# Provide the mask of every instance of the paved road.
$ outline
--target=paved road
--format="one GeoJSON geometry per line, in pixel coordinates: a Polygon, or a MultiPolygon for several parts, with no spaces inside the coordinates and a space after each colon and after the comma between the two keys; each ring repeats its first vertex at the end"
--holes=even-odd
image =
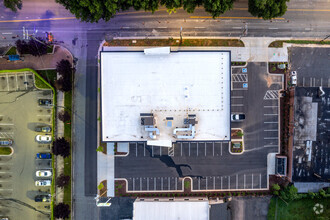
{"type": "Polygon", "coordinates": [[[77,21],[65,8],[57,4],[52,0],[48,1],[38,0],[24,0],[23,9],[16,14],[0,6],[0,45],[13,44],[15,40],[10,37],[18,34],[22,38],[23,27],[29,30],[29,34],[33,33],[38,36],[43,36],[46,31],[54,33],[56,40],[61,41],[74,55],[78,59],[75,83],[75,99],[74,104],[75,112],[74,119],[75,123],[74,134],[74,182],[74,218],[79,219],[97,219],[100,211],[95,208],[93,197],[96,193],[96,154],[95,150],[96,136],[96,100],[97,90],[96,77],[97,69],[95,56],[97,55],[96,49],[101,39],[114,37],[141,36],[179,36],[180,27],[183,27],[183,36],[233,36],[237,37],[242,36],[245,29],[248,37],[258,36],[279,37],[296,37],[323,38],[330,33],[330,0],[312,1],[304,1],[294,0],[289,3],[289,10],[283,17],[272,22],[253,18],[247,11],[247,0],[242,0],[235,3],[235,10],[228,12],[222,16],[223,18],[212,20],[203,9],[196,9],[195,14],[188,14],[181,10],[171,15],[166,14],[166,10],[160,10],[153,15],[149,13],[123,13],[118,15],[108,23],[89,24],[77,21]]]}

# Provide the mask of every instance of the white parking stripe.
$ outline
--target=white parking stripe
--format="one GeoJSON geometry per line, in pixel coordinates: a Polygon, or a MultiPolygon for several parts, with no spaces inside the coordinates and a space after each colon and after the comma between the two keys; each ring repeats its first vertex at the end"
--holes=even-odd
{"type": "Polygon", "coordinates": [[[140,191],[142,191],[142,178],[140,178],[140,191]]]}
{"type": "Polygon", "coordinates": [[[175,176],[175,190],[177,190],[177,178],[175,176]]]}
{"type": "Polygon", "coordinates": [[[154,177],[154,190],[157,190],[156,185],[156,177],[154,177]]]}
{"type": "Polygon", "coordinates": [[[145,145],[145,141],[144,144],[144,157],[145,155],[145,147],[146,149],[145,145]]]}
{"type": "Polygon", "coordinates": [[[214,155],[214,141],[213,143],[213,157],[214,155]]]}
{"type": "Polygon", "coordinates": [[[278,106],[264,106],[264,108],[276,108],[280,106],[278,106]]]}
{"type": "MultiPolygon", "coordinates": [[[[25,74],[24,72],[24,77],[25,81],[26,83],[27,82],[26,72],[25,74]]],[[[27,91],[27,83],[26,84],[25,82],[25,86],[25,87],[27,91]]]]}
{"type": "Polygon", "coordinates": [[[222,141],[221,143],[221,157],[222,155],[222,141]]]}
{"type": "Polygon", "coordinates": [[[243,96],[231,96],[231,98],[243,98],[243,96]]]}
{"type": "Polygon", "coordinates": [[[266,145],[263,147],[278,147],[278,145],[266,145]]]}
{"type": "Polygon", "coordinates": [[[206,141],[205,143],[205,157],[206,155],[206,141]]]}
{"type": "Polygon", "coordinates": [[[228,189],[230,189],[230,176],[228,176],[228,189]]]}
{"type": "Polygon", "coordinates": [[[231,106],[236,107],[240,107],[245,105],[242,104],[231,104],[231,106]]]}
{"type": "Polygon", "coordinates": [[[189,143],[189,157],[190,155],[190,141],[189,143]]]}
{"type": "Polygon", "coordinates": [[[16,78],[15,76],[16,80],[16,92],[18,89],[18,81],[17,74],[15,74],[16,78]]]}
{"type": "Polygon", "coordinates": [[[236,174],[236,190],[238,187],[238,174],[236,174]]]}
{"type": "Polygon", "coordinates": [[[268,130],[263,130],[266,132],[278,131],[278,129],[270,129],[268,130]]]}
{"type": "Polygon", "coordinates": [[[268,140],[274,139],[278,139],[278,137],[264,137],[264,139],[270,139],[268,140]]]}
{"type": "Polygon", "coordinates": [[[252,175],[252,190],[253,188],[253,173],[252,175]]]}
{"type": "Polygon", "coordinates": [[[170,190],[170,177],[168,177],[168,190],[170,190]]]}
{"type": "Polygon", "coordinates": [[[154,157],[154,152],[153,148],[154,146],[152,144],[152,157],[154,157]]]}
{"type": "Polygon", "coordinates": [[[135,191],[135,178],[133,178],[133,191],[135,191]]]}
{"type": "Polygon", "coordinates": [[[160,156],[162,156],[162,147],[160,146],[159,148],[160,152],[160,156]]]}
{"type": "Polygon", "coordinates": [[[221,175],[221,190],[222,188],[223,183],[222,185],[223,180],[223,177],[221,175]]]}
{"type": "Polygon", "coordinates": [[[277,116],[279,114],[263,114],[266,116],[277,116]]]}
{"type": "Polygon", "coordinates": [[[245,190],[246,180],[246,175],[244,173],[244,188],[245,190]]]}
{"type": "Polygon", "coordinates": [[[208,188],[208,177],[206,177],[206,191],[208,188]]]}
{"type": "Polygon", "coordinates": [[[9,82],[8,75],[6,73],[7,83],[7,88],[9,92],[9,82]]]}
{"type": "Polygon", "coordinates": [[[303,87],[305,87],[305,77],[303,77],[303,87]]]}
{"type": "Polygon", "coordinates": [[[215,189],[215,177],[213,177],[213,189],[215,189]]]}
{"type": "Polygon", "coordinates": [[[277,122],[263,122],[266,123],[279,123],[277,122]]]}
{"type": "Polygon", "coordinates": [[[261,188],[261,175],[260,173],[259,180],[259,188],[261,188]]]}
{"type": "Polygon", "coordinates": [[[200,191],[200,178],[198,178],[198,188],[200,191]]]}
{"type": "Polygon", "coordinates": [[[149,192],[149,178],[147,176],[147,189],[149,192]]]}
{"type": "Polygon", "coordinates": [[[163,190],[163,177],[161,177],[161,190],[163,190]]]}

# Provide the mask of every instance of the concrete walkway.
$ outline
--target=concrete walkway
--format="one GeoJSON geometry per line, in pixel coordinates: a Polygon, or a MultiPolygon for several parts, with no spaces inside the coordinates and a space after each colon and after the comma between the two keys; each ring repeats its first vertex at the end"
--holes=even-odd
{"type": "MultiPolygon", "coordinates": [[[[59,120],[57,116],[63,109],[58,107],[57,109],[56,107],[56,131],[55,135],[57,139],[58,138],[64,137],[64,123],[60,120],[59,120]]],[[[61,156],[56,156],[56,170],[57,170],[56,174],[56,178],[61,175],[64,171],[64,158],[61,156]]],[[[64,194],[64,188],[62,188],[55,186],[55,190],[56,202],[57,204],[63,202],[64,194]]],[[[64,94],[63,92],[58,90],[57,93],[57,106],[64,106],[64,94]]],[[[57,73],[57,79],[61,78],[60,77],[59,73],[58,75],[57,73]]]]}

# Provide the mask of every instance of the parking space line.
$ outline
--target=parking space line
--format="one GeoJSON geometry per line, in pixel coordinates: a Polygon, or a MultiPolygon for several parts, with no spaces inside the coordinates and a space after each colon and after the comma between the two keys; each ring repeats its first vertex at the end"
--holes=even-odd
{"type": "Polygon", "coordinates": [[[198,156],[198,141],[197,143],[197,158],[198,156]]]}
{"type": "Polygon", "coordinates": [[[206,155],[206,141],[205,143],[205,157],[206,155]]]}
{"type": "Polygon", "coordinates": [[[152,144],[152,157],[154,157],[153,146],[152,144]]]}
{"type": "Polygon", "coordinates": [[[13,126],[15,124],[2,123],[1,122],[0,126],[13,126]]]}
{"type": "Polygon", "coordinates": [[[320,86],[322,86],[322,84],[323,78],[321,78],[320,86]]]}
{"type": "Polygon", "coordinates": [[[231,104],[231,106],[236,107],[240,107],[245,105],[242,104],[231,104]]]}
{"type": "Polygon", "coordinates": [[[156,188],[156,177],[154,177],[154,190],[158,190],[156,188]]]}
{"type": "Polygon", "coordinates": [[[145,155],[145,141],[144,143],[144,157],[145,155]]]}
{"type": "Polygon", "coordinates": [[[7,84],[7,88],[9,92],[9,83],[8,74],[6,74],[7,84]]]}
{"type": "Polygon", "coordinates": [[[136,158],[138,153],[137,152],[137,141],[136,144],[136,158]]]}
{"type": "Polygon", "coordinates": [[[214,141],[213,143],[213,157],[214,155],[214,141]]]}
{"type": "Polygon", "coordinates": [[[149,192],[149,178],[147,176],[147,189],[149,192]]]}
{"type": "Polygon", "coordinates": [[[305,85],[305,77],[303,77],[303,88],[305,85]]]}
{"type": "Polygon", "coordinates": [[[182,155],[182,142],[181,144],[181,157],[182,155]]]}
{"type": "Polygon", "coordinates": [[[238,174],[236,174],[236,190],[238,187],[238,174]]]}
{"type": "Polygon", "coordinates": [[[279,123],[277,122],[263,122],[266,123],[279,123]]]}
{"type": "Polygon", "coordinates": [[[230,189],[230,176],[228,176],[228,189],[230,189]]]}
{"type": "Polygon", "coordinates": [[[142,191],[142,178],[140,178],[140,191],[142,191]]]}
{"type": "Polygon", "coordinates": [[[278,139],[278,137],[264,137],[264,139],[278,139]]]}
{"type": "Polygon", "coordinates": [[[170,190],[170,176],[168,179],[168,190],[170,190]]]}
{"type": "Polygon", "coordinates": [[[44,115],[37,115],[35,116],[42,117],[48,117],[46,116],[50,117],[52,115],[46,114],[44,115]]]}
{"type": "Polygon", "coordinates": [[[213,189],[215,189],[215,177],[213,177],[213,189]]]}
{"type": "Polygon", "coordinates": [[[16,92],[18,89],[18,83],[17,74],[15,74],[16,78],[15,76],[16,80],[16,92]]]}
{"type": "Polygon", "coordinates": [[[260,175],[259,178],[260,176],[259,181],[259,188],[261,188],[261,173],[258,175],[260,175]]]}
{"type": "Polygon", "coordinates": [[[163,177],[161,177],[161,190],[163,190],[163,177]]]}
{"type": "Polygon", "coordinates": [[[243,96],[231,96],[231,98],[243,98],[243,96]]]}
{"type": "Polygon", "coordinates": [[[312,87],[312,77],[310,77],[310,87],[312,87]]]}
{"type": "Polygon", "coordinates": [[[264,145],[264,147],[278,147],[278,145],[264,145]]]}
{"type": "Polygon", "coordinates": [[[252,174],[252,190],[253,188],[253,172],[252,174]]]}
{"type": "Polygon", "coordinates": [[[280,106],[278,106],[264,106],[264,108],[276,108],[280,106]]]}
{"type": "Polygon", "coordinates": [[[160,156],[162,156],[162,147],[160,146],[159,148],[160,152],[160,156]]]}
{"type": "Polygon", "coordinates": [[[277,116],[279,114],[263,114],[266,116],[277,116]]]}
{"type": "Polygon", "coordinates": [[[206,191],[208,188],[208,178],[206,176],[206,191]]]}
{"type": "Polygon", "coordinates": [[[177,178],[175,176],[175,190],[177,190],[177,178]]]}
{"type": "Polygon", "coordinates": [[[222,188],[223,183],[222,185],[223,182],[223,177],[221,175],[221,190],[222,188]]]}
{"type": "Polygon", "coordinates": [[[198,178],[198,188],[200,191],[200,178],[198,178]]]}
{"type": "Polygon", "coordinates": [[[313,78],[313,87],[315,87],[315,78],[313,78]]]}
{"type": "Polygon", "coordinates": [[[246,187],[245,188],[246,183],[246,175],[244,173],[244,190],[246,187]]]}
{"type": "Polygon", "coordinates": [[[269,129],[267,130],[263,130],[266,132],[278,131],[278,129],[269,129]]]}
{"type": "Polygon", "coordinates": [[[330,77],[328,80],[328,87],[330,87],[330,77]]]}
{"type": "Polygon", "coordinates": [[[135,178],[133,178],[133,191],[135,191],[135,178]]]}

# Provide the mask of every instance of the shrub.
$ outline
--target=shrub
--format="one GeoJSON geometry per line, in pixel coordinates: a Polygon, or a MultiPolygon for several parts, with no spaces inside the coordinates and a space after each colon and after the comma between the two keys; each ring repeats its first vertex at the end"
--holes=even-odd
{"type": "Polygon", "coordinates": [[[62,188],[69,184],[70,180],[70,176],[67,176],[63,174],[61,174],[61,175],[57,177],[56,182],[56,184],[57,186],[62,188]]]}
{"type": "Polygon", "coordinates": [[[58,116],[59,120],[63,121],[61,122],[66,122],[70,120],[71,118],[70,113],[66,112],[68,111],[62,110],[63,111],[59,112],[58,116]]]}

